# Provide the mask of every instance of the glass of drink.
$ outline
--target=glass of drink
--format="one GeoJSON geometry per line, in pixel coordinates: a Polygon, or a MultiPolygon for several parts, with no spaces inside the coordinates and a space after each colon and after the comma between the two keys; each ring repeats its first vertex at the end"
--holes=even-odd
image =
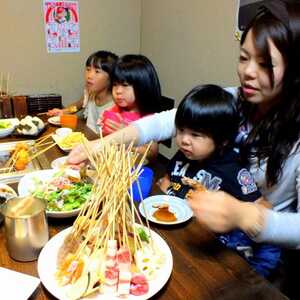
{"type": "Polygon", "coordinates": [[[60,122],[62,127],[65,127],[70,128],[74,130],[76,129],[78,121],[78,116],[75,114],[64,114],[60,116],[60,122]]]}

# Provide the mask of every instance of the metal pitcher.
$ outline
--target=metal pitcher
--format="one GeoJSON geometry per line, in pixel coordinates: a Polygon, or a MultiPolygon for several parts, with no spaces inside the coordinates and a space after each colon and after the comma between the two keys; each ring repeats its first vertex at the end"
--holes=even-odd
{"type": "Polygon", "coordinates": [[[14,259],[20,261],[32,261],[37,259],[40,251],[44,245],[45,245],[49,238],[48,226],[46,216],[46,205],[44,201],[30,196],[25,197],[19,197],[13,198],[5,202],[1,207],[1,211],[4,216],[6,242],[9,255],[14,259]]]}

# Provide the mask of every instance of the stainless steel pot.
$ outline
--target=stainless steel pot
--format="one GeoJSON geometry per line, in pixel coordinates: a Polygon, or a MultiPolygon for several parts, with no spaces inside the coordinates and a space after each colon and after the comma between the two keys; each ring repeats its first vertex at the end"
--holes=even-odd
{"type": "Polygon", "coordinates": [[[48,226],[46,216],[46,205],[44,201],[30,196],[25,197],[19,197],[13,198],[5,202],[1,207],[1,211],[4,217],[6,242],[9,255],[14,259],[20,261],[31,261],[37,259],[40,251],[49,239],[48,226]]]}

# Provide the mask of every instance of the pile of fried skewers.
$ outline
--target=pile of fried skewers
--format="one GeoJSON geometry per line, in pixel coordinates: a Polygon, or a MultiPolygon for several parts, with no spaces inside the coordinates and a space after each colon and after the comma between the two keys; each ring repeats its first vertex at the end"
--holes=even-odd
{"type": "Polygon", "coordinates": [[[15,147],[10,154],[9,159],[5,162],[4,166],[0,168],[0,173],[10,173],[16,171],[21,171],[25,169],[31,161],[57,144],[51,139],[51,133],[38,139],[32,144],[24,142],[18,142],[15,147]]]}
{"type": "Polygon", "coordinates": [[[152,240],[148,222],[145,227],[132,200],[132,183],[137,180],[142,170],[142,166],[148,150],[139,161],[139,154],[134,150],[132,144],[127,148],[123,145],[105,144],[103,140],[101,150],[96,154],[92,154],[87,143],[83,141],[84,148],[96,173],[90,199],[84,206],[79,214],[58,253],[56,279],[60,286],[65,286],[67,297],[71,299],[80,299],[89,295],[100,293],[114,297],[126,297],[130,295],[142,295],[147,293],[149,288],[148,281],[156,277],[159,270],[165,262],[165,257],[155,245],[152,240]]]}

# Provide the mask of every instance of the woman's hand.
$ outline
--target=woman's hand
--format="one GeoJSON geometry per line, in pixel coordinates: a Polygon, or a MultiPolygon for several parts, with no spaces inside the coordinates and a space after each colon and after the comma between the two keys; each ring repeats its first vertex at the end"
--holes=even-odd
{"type": "Polygon", "coordinates": [[[238,228],[246,232],[253,227],[261,216],[261,214],[253,203],[246,202],[242,202],[222,191],[200,191],[192,190],[188,196],[188,202],[193,211],[195,216],[199,222],[204,224],[213,231],[219,233],[226,232],[238,228]]]}
{"type": "MultiPolygon", "coordinates": [[[[67,163],[75,165],[85,165],[87,162],[88,158],[86,152],[83,147],[83,145],[79,144],[73,148],[69,154],[67,159],[67,163]]],[[[91,151],[92,152],[96,152],[99,146],[99,140],[95,140],[93,141],[89,141],[88,144],[91,151]]]]}

